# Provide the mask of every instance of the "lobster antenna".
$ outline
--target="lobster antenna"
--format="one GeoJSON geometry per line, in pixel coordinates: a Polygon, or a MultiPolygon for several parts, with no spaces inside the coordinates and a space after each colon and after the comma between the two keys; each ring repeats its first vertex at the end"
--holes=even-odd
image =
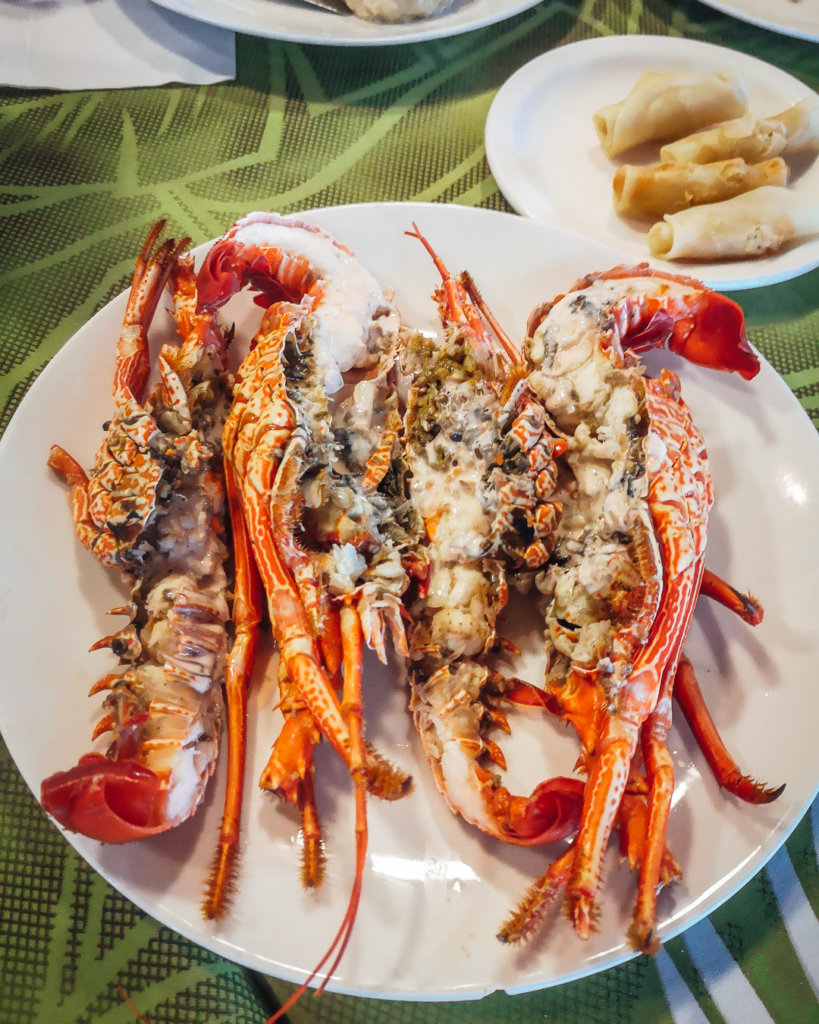
{"type": "Polygon", "coordinates": [[[354,782],[356,850],[354,879],[344,916],[335,936],[322,958],[307,978],[276,1013],[264,1024],[274,1024],[305,994],[312,980],[335,953],[333,961],[323,980],[316,990],[315,997],[320,995],[335,972],[345,952],[351,936],[360,903],[368,840],[367,811],[367,753],[363,738],[362,722],[361,677],[362,628],[358,612],[346,601],[341,608],[344,667],[344,678],[342,708],[350,730],[351,774],[354,782]]]}
{"type": "Polygon", "coordinates": [[[522,356],[484,299],[469,271],[462,271],[459,280],[472,301],[491,328],[513,365],[518,366],[522,365],[522,356]]]}

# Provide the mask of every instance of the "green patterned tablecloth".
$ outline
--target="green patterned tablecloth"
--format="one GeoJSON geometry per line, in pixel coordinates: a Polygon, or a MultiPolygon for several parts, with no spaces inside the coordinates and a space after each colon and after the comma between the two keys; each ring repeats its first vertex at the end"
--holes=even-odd
{"type": "MultiPolygon", "coordinates": [[[[483,140],[484,117],[498,88],[510,74],[547,49],[602,33],[670,34],[712,41],[764,58],[819,90],[819,46],[755,28],[692,1],[585,0],[577,3],[545,2],[499,25],[437,42],[369,48],[311,47],[237,36],[237,78],[226,84],[104,92],[44,93],[0,89],[0,419],[2,429],[47,361],[91,315],[126,286],[135,254],[151,221],[166,215],[174,234],[187,234],[197,243],[220,234],[234,218],[252,209],[290,210],[385,199],[438,201],[509,210],[488,169],[483,140]]],[[[260,1024],[293,989],[293,985],[259,977],[194,945],[145,916],[86,866],[51,826],[0,744],[0,1024],[39,1022],[122,1024],[136,1019],[119,992],[120,985],[153,1024],[260,1024]]],[[[785,845],[745,888],[704,921],[671,941],[656,959],[642,957],[587,979],[518,997],[498,994],[470,1003],[399,1003],[330,994],[302,1000],[289,1019],[354,1024],[525,1021],[608,1024],[614,1021],[807,1024],[819,1020],[817,815],[816,804],[785,845]]],[[[784,378],[814,422],[819,422],[819,270],[789,282],[741,294],[751,339],[784,378]]]]}

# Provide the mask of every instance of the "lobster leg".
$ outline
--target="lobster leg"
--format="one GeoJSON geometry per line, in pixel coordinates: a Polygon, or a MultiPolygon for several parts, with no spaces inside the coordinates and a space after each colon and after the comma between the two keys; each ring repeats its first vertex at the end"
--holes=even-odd
{"type": "Polygon", "coordinates": [[[553,863],[542,877],[531,885],[516,909],[499,930],[496,938],[505,943],[517,943],[526,941],[538,928],[553,905],[564,893],[570,879],[575,857],[575,849],[573,844],[553,863]]]}
{"type": "Polygon", "coordinates": [[[82,545],[92,551],[98,532],[91,518],[88,497],[89,478],[78,462],[59,445],[53,445],[50,450],[47,465],[69,486],[72,515],[76,534],[82,545]]]}
{"type": "Polygon", "coordinates": [[[249,512],[249,521],[252,535],[256,541],[254,549],[267,596],[268,610],[285,672],[294,683],[317,721],[321,730],[344,760],[348,761],[349,739],[348,732],[337,696],[322,666],[318,645],[312,634],[306,613],[294,584],[267,529],[269,523],[256,494],[249,494],[245,491],[245,507],[249,512]]]}
{"type": "Polygon", "coordinates": [[[342,709],[349,728],[350,742],[350,770],[355,796],[355,856],[354,879],[344,917],[331,943],[308,977],[266,1024],[272,1024],[282,1018],[305,993],[314,979],[333,955],[333,961],[315,994],[320,996],[335,971],[348,945],[357,914],[362,888],[368,837],[366,797],[368,790],[369,771],[367,763],[367,749],[363,739],[362,668],[363,633],[360,620],[351,599],[346,599],[341,606],[341,630],[343,641],[343,676],[342,709]]]}
{"type": "Polygon", "coordinates": [[[708,711],[690,661],[683,655],[678,666],[674,690],[674,694],[704,755],[720,786],[744,801],[755,804],[773,802],[783,791],[786,786],[768,787],[749,776],[743,774],[727,750],[708,711]]]}
{"type": "MultiPolygon", "coordinates": [[[[641,861],[637,896],[629,938],[635,950],[652,953],[659,947],[653,931],[659,885],[670,880],[664,867],[664,842],[673,790],[673,767],[666,743],[671,723],[672,691],[682,709],[706,758],[720,785],[736,796],[750,803],[767,803],[776,799],[785,787],[770,788],[742,773],[725,748],[706,706],[690,660],[682,653],[675,674],[666,673],[657,706],[642,728],[643,753],[649,780],[649,815],[645,848],[641,861]]],[[[752,597],[741,594],[714,574],[704,570],[699,592],[713,598],[754,626],[762,620],[763,610],[752,597]]]]}
{"type": "MultiPolygon", "coordinates": [[[[663,693],[663,679],[673,678],[695,606],[704,569],[704,537],[695,520],[688,520],[687,505],[709,508],[713,498],[709,476],[701,472],[702,444],[684,407],[679,401],[677,377],[664,371],[659,379],[646,381],[650,415],[654,427],[676,454],[652,478],[649,491],[649,505],[664,564],[664,594],[647,643],[639,650],[618,700],[618,710],[606,717],[597,747],[591,759],[582,821],[576,841],[577,853],[568,893],[571,916],[580,937],[588,937],[593,923],[594,901],[607,842],[628,782],[629,769],[644,721],[653,713],[663,693]],[[674,567],[674,577],[669,579],[669,567],[674,567]]],[[[661,795],[666,784],[664,778],[658,792],[653,824],[659,831],[650,834],[651,872],[656,870],[658,851],[664,849],[665,835],[661,795]]],[[[659,756],[659,747],[652,745],[650,754],[659,756]]]]}
{"type": "Polygon", "coordinates": [[[281,700],[280,707],[285,716],[283,727],[272,748],[270,756],[259,780],[260,787],[276,793],[299,810],[302,821],[303,848],[301,878],[304,888],[319,887],[324,877],[324,856],[320,823],[315,802],[313,752],[322,737],[315,720],[307,707],[297,705],[298,698],[295,687],[286,679],[280,679],[281,700]]]}
{"type": "MultiPolygon", "coordinates": [[[[720,786],[739,798],[751,803],[765,803],[774,801],[786,787],[770,787],[742,773],[727,750],[709,713],[690,661],[683,654],[676,675],[674,694],[720,786]]],[[[710,571],[704,570],[700,593],[718,602],[741,617],[748,624],[756,626],[763,620],[763,609],[752,595],[741,593],[710,571]]]]}
{"type": "Polygon", "coordinates": [[[226,486],[234,548],[235,574],[233,612],[235,635],[227,661],[225,684],[228,740],[226,789],[220,834],[202,905],[203,915],[209,919],[221,919],[227,911],[235,871],[240,831],[246,748],[247,690],[255,659],[261,610],[261,588],[234,480],[230,473],[226,473],[226,486]]]}
{"type": "Polygon", "coordinates": [[[297,428],[290,437],[271,487],[269,502],[270,529],[281,560],[297,589],[313,634],[317,638],[324,668],[331,679],[335,677],[343,657],[343,642],[338,620],[338,611],[333,606],[326,588],[320,585],[313,563],[305,550],[294,537],[294,525],[298,522],[303,500],[299,480],[305,461],[305,451],[309,441],[297,428]]]}
{"type": "Polygon", "coordinates": [[[356,918],[362,887],[368,839],[367,808],[366,801],[369,777],[366,748],[363,737],[362,668],[363,633],[358,613],[350,601],[345,601],[341,609],[341,626],[344,650],[344,681],[342,699],[342,709],[349,728],[350,740],[350,769],[355,795],[355,874],[345,915],[336,937],[327,952],[325,960],[335,948],[335,958],[319,991],[323,989],[343,956],[356,918]]]}
{"type": "Polygon", "coordinates": [[[671,709],[673,673],[666,673],[655,709],[644,724],[641,732],[642,746],[648,781],[648,814],[645,843],[640,863],[636,898],[628,937],[634,949],[646,953],[655,953],[659,947],[655,926],[657,896],[661,880],[666,881],[663,877],[666,853],[665,843],[674,785],[674,767],[667,745],[667,735],[671,725],[671,709]]]}
{"type": "Polygon", "coordinates": [[[760,624],[763,618],[763,609],[756,599],[750,594],[743,594],[714,574],[706,569],[701,584],[700,593],[715,601],[732,611],[750,625],[756,626],[760,624]]]}
{"type": "MultiPolygon", "coordinates": [[[[285,717],[284,728],[274,742],[270,757],[259,781],[260,786],[277,793],[297,807],[301,816],[303,844],[301,879],[305,888],[318,887],[323,881],[325,863],[321,829],[314,793],[314,749],[321,740],[321,729],[301,694],[298,681],[287,675],[286,663],[280,666],[280,708],[285,717]]],[[[291,436],[272,484],[269,502],[270,528],[278,553],[298,592],[313,635],[318,638],[318,648],[329,683],[335,677],[342,657],[340,632],[337,627],[337,616],[324,589],[320,587],[306,552],[293,538],[293,523],[302,499],[298,484],[304,440],[296,430],[291,436]]]]}
{"type": "MultiPolygon", "coordinates": [[[[621,856],[626,858],[631,869],[640,868],[645,854],[649,832],[649,784],[644,776],[639,770],[632,768],[631,777],[621,805],[617,823],[621,856]]],[[[662,854],[659,878],[663,885],[669,884],[676,878],[681,877],[681,870],[676,860],[666,846],[662,854]]]]}
{"type": "Polygon", "coordinates": [[[150,362],[146,326],[152,319],[162,292],[170,276],[176,259],[187,247],[190,240],[186,237],[177,242],[172,239],[166,240],[151,258],[151,251],[165,227],[165,220],[154,223],[136,262],[123,324],[117,348],[117,359],[113,391],[118,402],[124,392],[140,401],[150,372],[150,362]]]}

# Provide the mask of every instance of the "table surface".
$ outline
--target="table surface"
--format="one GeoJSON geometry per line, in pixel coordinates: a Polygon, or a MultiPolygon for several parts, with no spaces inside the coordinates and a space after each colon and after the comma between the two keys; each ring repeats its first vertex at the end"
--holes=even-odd
{"type": "MultiPolygon", "coordinates": [[[[547,2],[499,24],[445,40],[373,48],[296,45],[238,35],[236,80],[206,87],[178,86],[103,92],[57,93],[0,89],[0,423],[2,429],[45,364],[85,321],[128,284],[134,254],[152,221],[165,215],[173,233],[205,242],[249,209],[293,210],[364,201],[421,200],[509,210],[487,166],[482,130],[491,101],[505,79],[528,61],[551,48],[599,34],[632,33],[672,35],[720,43],[765,59],[819,89],[819,46],[745,24],[692,0],[547,2]]],[[[256,975],[206,951],[157,923],[112,889],[81,860],[51,826],[0,743],[0,1023],[134,1021],[119,987],[152,1024],[227,1021],[260,1024],[295,987],[256,975]]],[[[305,997],[288,1019],[356,1024],[521,1020],[607,1024],[611,1021],[805,1024],[817,1021],[818,900],[816,803],[782,848],[740,892],[653,957],[642,957],[582,980],[515,997],[500,993],[468,1003],[391,1002],[326,993],[319,999],[305,997]]],[[[819,420],[819,270],[789,282],[736,294],[746,313],[750,339],[777,369],[815,423],[819,420]]]]}

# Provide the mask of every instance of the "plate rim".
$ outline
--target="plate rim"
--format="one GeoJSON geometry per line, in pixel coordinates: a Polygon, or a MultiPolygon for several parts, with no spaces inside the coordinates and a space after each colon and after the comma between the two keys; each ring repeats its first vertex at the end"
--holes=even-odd
{"type": "MultiPolygon", "coordinates": [[[[501,984],[489,982],[485,989],[453,992],[437,992],[431,995],[419,993],[363,991],[330,982],[328,990],[355,995],[366,995],[399,1000],[441,1000],[474,999],[499,989],[512,995],[577,980],[631,959],[636,955],[626,950],[622,955],[607,960],[602,967],[587,963],[575,971],[552,980],[514,984],[501,984]]],[[[671,939],[720,906],[748,882],[787,839],[815,798],[819,785],[819,780],[800,808],[792,814],[787,828],[767,831],[762,858],[754,858],[753,866],[749,871],[736,874],[732,885],[693,919],[687,920],[664,933],[664,941],[671,939]]],[[[362,209],[376,211],[384,207],[399,208],[406,211],[439,212],[445,204],[428,203],[407,203],[395,201],[386,203],[365,203],[327,207],[295,213],[291,216],[320,223],[328,214],[353,213],[362,209]]],[[[454,217],[519,219],[525,230],[555,235],[572,234],[556,228],[549,228],[535,222],[522,219],[508,213],[453,204],[446,204],[454,217]]],[[[63,836],[87,862],[116,889],[121,892],[121,886],[99,864],[90,859],[82,848],[81,838],[59,829],[63,836]]],[[[52,364],[73,340],[79,337],[116,302],[122,302],[125,292],[121,292],[98,311],[64,344],[51,362],[52,364]]],[[[786,384],[769,363],[763,360],[763,370],[776,384],[784,398],[797,407],[810,423],[804,411],[786,384]]],[[[180,933],[187,934],[178,921],[169,919],[153,907],[147,906],[129,892],[126,897],[142,908],[150,915],[180,933]]],[[[0,475],[3,471],[7,452],[16,431],[12,430],[17,414],[16,410],[0,442],[0,475]]],[[[232,956],[222,947],[209,944],[197,936],[191,940],[212,950],[218,954],[257,970],[265,969],[240,957],[232,956]]],[[[5,709],[0,701],[0,720],[3,724],[2,731],[7,736],[5,709]]],[[[22,407],[37,386],[36,380],[18,406],[22,407]]],[[[302,980],[300,976],[289,977],[278,969],[275,975],[294,981],[302,980]]],[[[10,754],[17,765],[15,750],[6,738],[10,754]]],[[[32,788],[28,778],[18,766],[28,786],[32,788]]]]}
{"type": "MultiPolygon", "coordinates": [[[[490,170],[501,192],[516,212],[531,219],[546,220],[521,195],[515,181],[514,161],[508,155],[515,152],[511,132],[514,116],[521,107],[516,95],[524,85],[542,78],[541,69],[548,66],[558,70],[576,58],[578,62],[593,59],[594,55],[651,56],[660,48],[678,54],[685,51],[726,55],[786,84],[797,94],[817,95],[808,85],[786,71],[756,56],[708,41],[674,36],[617,33],[578,40],[547,50],[530,60],[507,78],[498,90],[487,113],[484,130],[485,149],[490,170]]],[[[650,256],[647,245],[640,259],[660,269],[694,276],[716,290],[739,291],[777,284],[804,275],[819,267],[819,237],[807,239],[789,252],[807,249],[811,255],[801,263],[788,265],[788,250],[781,254],[782,259],[770,258],[766,269],[759,261],[747,260],[691,263],[660,260],[650,256]],[[730,268],[740,269],[733,275],[730,268]]],[[[591,239],[591,234],[558,217],[556,226],[566,228],[591,239]]],[[[607,237],[603,243],[616,248],[617,242],[607,237]]],[[[631,262],[638,257],[634,252],[623,257],[631,262]]]]}
{"type": "MultiPolygon", "coordinates": [[[[176,13],[229,30],[281,41],[326,46],[368,46],[401,45],[451,37],[480,29],[509,19],[535,7],[540,0],[512,0],[506,9],[498,6],[498,0],[484,0],[488,10],[470,15],[470,6],[454,11],[445,11],[414,21],[398,23],[371,22],[352,15],[339,15],[305,5],[293,24],[282,27],[273,20],[260,28],[243,17],[231,16],[231,6],[223,0],[206,0],[208,11],[201,11],[201,5],[189,0],[152,0],[157,4],[176,13]],[[224,15],[210,9],[213,5],[226,8],[224,15]]],[[[290,5],[276,4],[276,0],[267,0],[264,6],[286,11],[297,11],[290,5]]],[[[243,0],[261,8],[260,0],[243,0]]]]}
{"type": "Polygon", "coordinates": [[[819,42],[819,26],[813,31],[799,23],[795,24],[787,18],[783,21],[777,18],[770,19],[757,14],[753,11],[747,11],[743,0],[699,0],[706,6],[750,24],[789,36],[812,42],[819,42]]]}

